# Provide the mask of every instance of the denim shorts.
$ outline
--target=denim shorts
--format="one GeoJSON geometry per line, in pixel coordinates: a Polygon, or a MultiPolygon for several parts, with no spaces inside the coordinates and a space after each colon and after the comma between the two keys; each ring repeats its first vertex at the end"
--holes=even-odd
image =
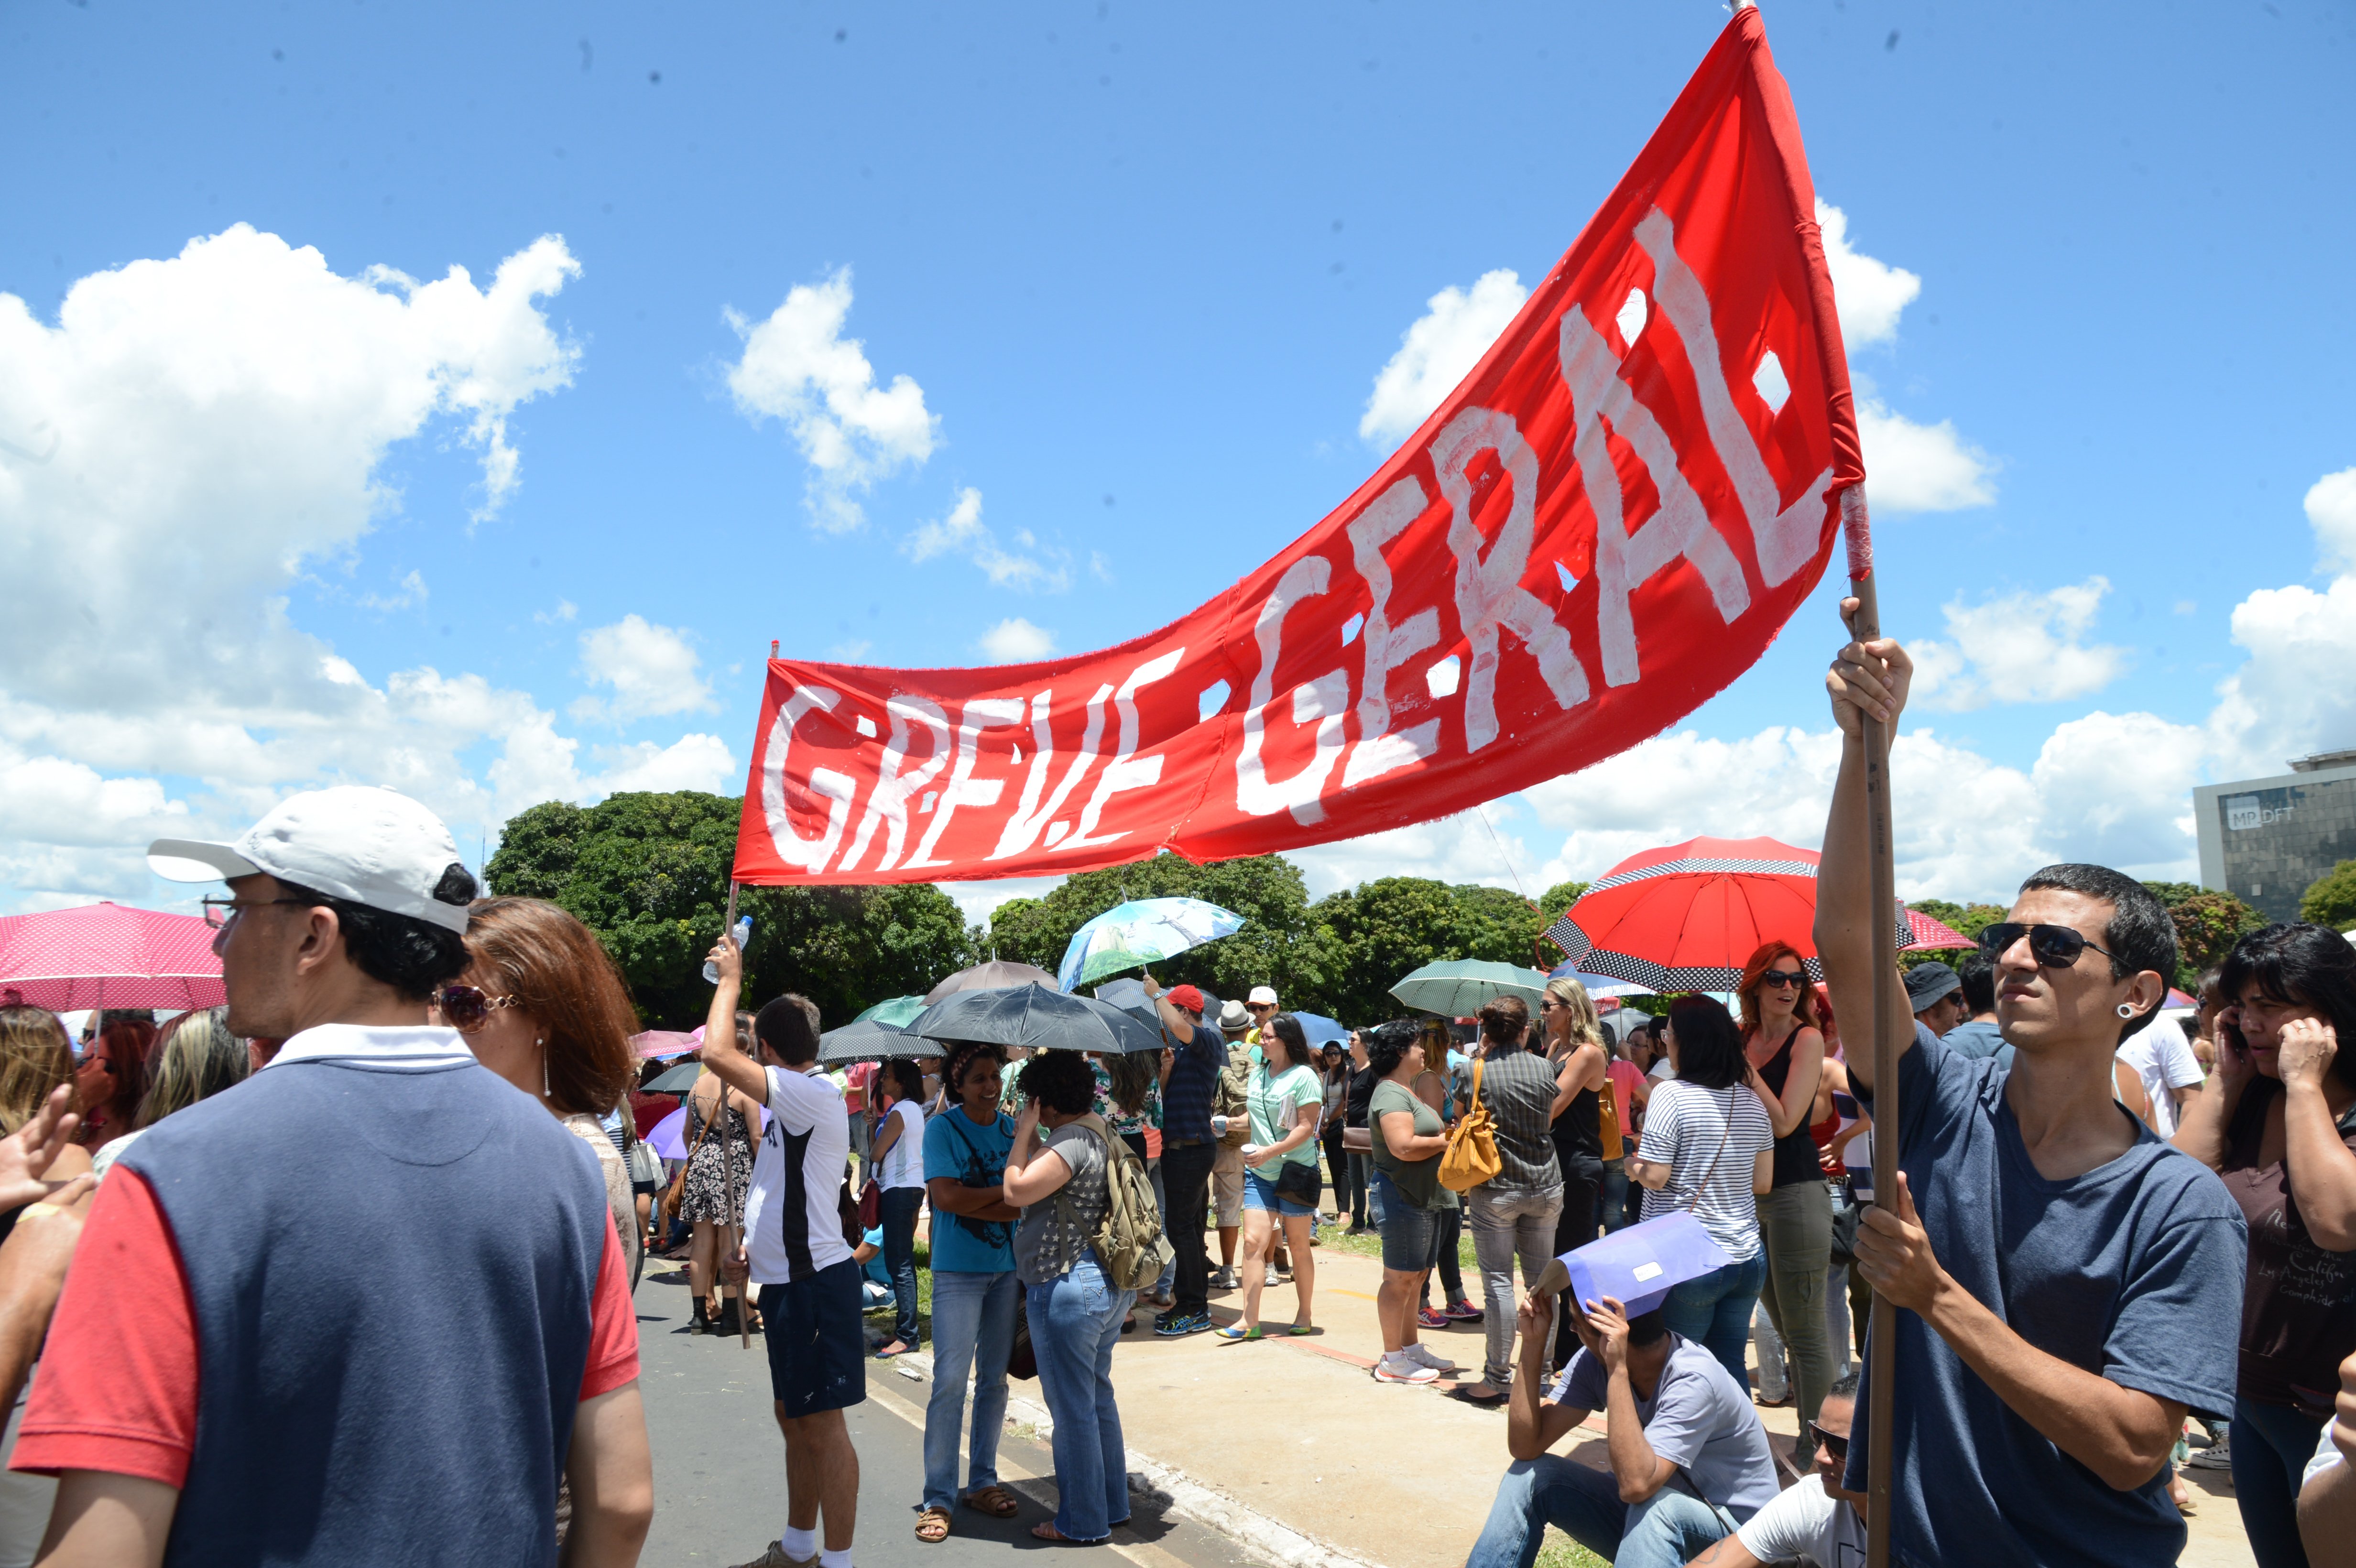
{"type": "Polygon", "coordinates": [[[1305,1217],[1315,1220],[1315,1208],[1280,1196],[1273,1179],[1247,1168],[1244,1209],[1277,1213],[1286,1218],[1305,1217]]]}
{"type": "Polygon", "coordinates": [[[1411,1205],[1387,1175],[1377,1168],[1371,1176],[1379,1196],[1380,1226],[1383,1267],[1391,1272],[1419,1273],[1432,1266],[1439,1212],[1411,1205]]]}

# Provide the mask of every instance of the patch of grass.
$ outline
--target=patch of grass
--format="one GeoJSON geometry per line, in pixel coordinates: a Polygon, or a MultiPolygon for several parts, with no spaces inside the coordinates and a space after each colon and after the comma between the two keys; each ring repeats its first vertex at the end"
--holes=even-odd
{"type": "Polygon", "coordinates": [[[1537,1559],[1537,1568],[1611,1568],[1607,1561],[1594,1554],[1558,1529],[1550,1526],[1547,1530],[1545,1541],[1537,1559]]]}

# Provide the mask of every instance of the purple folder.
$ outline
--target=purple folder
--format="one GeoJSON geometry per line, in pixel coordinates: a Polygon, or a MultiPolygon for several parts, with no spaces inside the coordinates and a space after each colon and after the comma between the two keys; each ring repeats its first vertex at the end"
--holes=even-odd
{"type": "Polygon", "coordinates": [[[1732,1262],[1691,1213],[1680,1211],[1628,1227],[1561,1255],[1573,1299],[1582,1302],[1610,1296],[1622,1302],[1631,1318],[1657,1307],[1674,1286],[1710,1273],[1732,1262]]]}

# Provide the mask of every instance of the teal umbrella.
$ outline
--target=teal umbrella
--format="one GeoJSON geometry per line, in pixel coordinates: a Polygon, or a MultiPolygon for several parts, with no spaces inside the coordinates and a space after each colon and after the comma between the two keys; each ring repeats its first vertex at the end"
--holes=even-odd
{"type": "Polygon", "coordinates": [[[873,1005],[856,1015],[854,1022],[870,1021],[901,1029],[925,1010],[927,1004],[922,996],[903,996],[890,998],[873,1005]]]}
{"type": "Polygon", "coordinates": [[[1427,965],[1409,974],[1391,988],[1390,994],[1408,1008],[1455,1018],[1475,1014],[1481,1006],[1505,996],[1519,997],[1535,1009],[1542,996],[1548,976],[1537,970],[1502,963],[1475,960],[1449,960],[1427,965]]]}
{"type": "Polygon", "coordinates": [[[1244,917],[1205,901],[1190,898],[1172,897],[1125,901],[1087,922],[1074,933],[1059,967],[1057,981],[1067,993],[1107,976],[1142,967],[1237,932],[1244,923],[1244,917]]]}

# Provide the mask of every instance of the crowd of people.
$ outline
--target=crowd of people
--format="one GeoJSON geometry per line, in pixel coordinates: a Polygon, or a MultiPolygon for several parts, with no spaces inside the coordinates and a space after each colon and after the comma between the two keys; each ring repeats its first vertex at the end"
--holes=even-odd
{"type": "Polygon", "coordinates": [[[906,1486],[920,1542],[1024,1510],[997,1471],[1011,1377],[1034,1377],[1053,1420],[1055,1511],[1029,1527],[1044,1542],[1103,1542],[1131,1512],[1115,1354],[1125,1334],[1241,1342],[1315,1333],[1320,1211],[1380,1244],[1374,1382],[1436,1387],[1502,1413],[1504,1475],[1468,1563],[1529,1568],[1551,1523],[1614,1563],[1858,1563],[1868,1524],[1866,1328],[1876,1298],[1895,1310],[1890,1520],[1899,1562],[2171,1563],[2190,1502],[2176,1466],[2225,1469],[2261,1568],[2346,1560],[2356,1525],[2356,946],[2318,926],[2268,926],[2203,978],[2190,1035],[2164,1012],[2178,955],[2169,915],[2142,883],[2095,865],[2040,870],[1961,964],[1920,963],[1885,990],[1899,1052],[1900,1180],[1874,1200],[1875,1066],[1854,1023],[1876,1006],[1861,717],[1897,720],[1912,667],[1894,643],[1846,647],[1828,679],[1844,741],[1810,930],[1762,944],[1727,1002],[1689,995],[1614,1029],[1575,978],[1489,1001],[1469,1023],[1405,1018],[1316,1042],[1268,986],[1237,1003],[1144,980],[1165,1050],[1098,1056],[953,1040],[845,1074],[821,1069],[819,1009],[791,993],[744,1008],[742,953],[723,936],[680,1160],[653,1158],[627,989],[593,933],[552,902],[482,895],[437,818],[394,792],[341,787],[291,798],[235,843],[157,842],[158,873],[228,882],[209,906],[229,1002],[169,1019],[94,1013],[80,1052],[54,1013],[0,1008],[0,1381],[9,1402],[0,1563],[637,1561],[655,1500],[631,1296],[648,1250],[678,1251],[694,1332],[762,1333],[785,1460],[786,1525],[748,1568],[849,1568],[862,1479],[849,1424],[873,1360],[930,1354],[921,1475],[906,1486]],[[1656,1221],[1699,1230],[1713,1250],[1644,1308],[1552,1289],[1558,1256],[1656,1221]],[[1459,1370],[1425,1336],[1480,1323],[1482,1366],[1459,1370]],[[1604,1463],[1555,1452],[1600,1414],[1604,1463]],[[1789,1404],[1799,1435],[1779,1456],[1759,1412],[1789,1404]],[[1480,1292],[1468,1298],[1459,1252],[1467,1227],[1480,1292]]]}

